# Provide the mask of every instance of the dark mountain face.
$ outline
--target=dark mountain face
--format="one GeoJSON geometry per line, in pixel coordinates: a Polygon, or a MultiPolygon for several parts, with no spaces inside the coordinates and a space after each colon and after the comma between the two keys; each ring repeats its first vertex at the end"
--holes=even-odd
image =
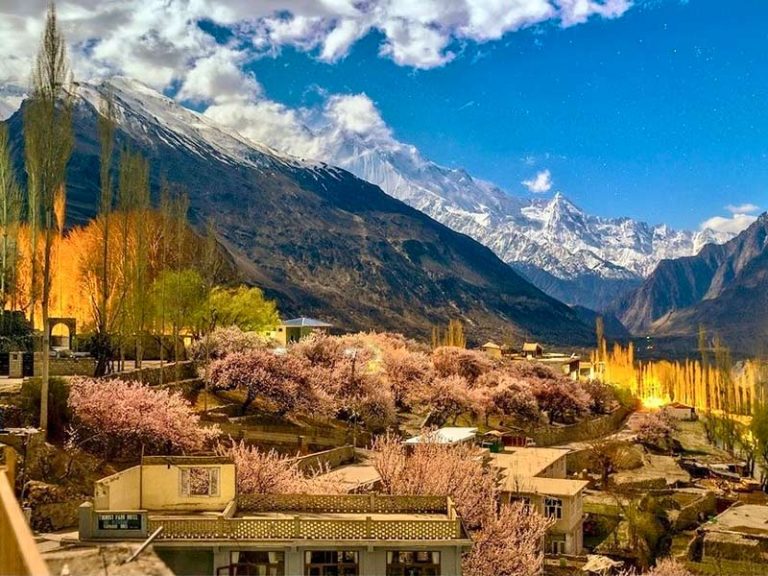
{"type": "MultiPolygon", "coordinates": [[[[216,221],[222,245],[230,251],[246,281],[256,283],[277,300],[284,315],[318,316],[346,329],[398,330],[414,336],[427,336],[433,323],[445,324],[450,318],[463,319],[470,340],[530,337],[551,343],[581,345],[591,343],[594,334],[569,308],[535,288],[480,244],[451,230],[343,170],[320,164],[304,163],[247,142],[146,88],[133,91],[131,83],[113,85],[119,115],[118,144],[142,152],[151,162],[153,191],[164,177],[188,189],[192,222],[200,223],[212,216],[216,221]]],[[[97,90],[84,86],[75,114],[76,149],[69,167],[67,215],[71,223],[82,222],[96,214],[98,196],[97,90]]],[[[19,159],[22,147],[21,112],[8,120],[19,159]]]]}
{"type": "Polygon", "coordinates": [[[619,318],[634,334],[649,334],[662,337],[694,338],[700,326],[720,335],[733,350],[743,354],[765,353],[768,330],[768,222],[768,214],[763,214],[759,219],[737,237],[721,246],[707,245],[697,256],[661,262],[655,272],[632,294],[615,305],[619,318]]]}
{"type": "Polygon", "coordinates": [[[596,326],[597,318],[602,317],[604,325],[604,336],[609,342],[620,341],[629,341],[632,336],[615,315],[610,313],[599,313],[591,309],[577,305],[572,307],[583,323],[589,326],[596,326]]]}
{"type": "Polygon", "coordinates": [[[581,273],[570,279],[559,278],[543,269],[530,264],[514,263],[513,267],[527,279],[546,293],[559,300],[574,307],[601,311],[609,307],[612,303],[640,286],[643,280],[637,278],[607,278],[597,273],[581,273]]]}

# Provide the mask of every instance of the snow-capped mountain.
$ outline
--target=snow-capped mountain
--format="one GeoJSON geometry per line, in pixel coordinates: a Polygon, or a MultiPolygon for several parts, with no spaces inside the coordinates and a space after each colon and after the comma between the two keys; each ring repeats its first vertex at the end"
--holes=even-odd
{"type": "Polygon", "coordinates": [[[493,184],[474,178],[463,170],[442,167],[422,157],[415,147],[393,140],[372,142],[353,134],[340,132],[328,140],[326,161],[344,168],[454,229],[476,239],[496,252],[502,259],[520,270],[541,288],[565,302],[600,309],[626,291],[637,286],[643,278],[650,274],[661,260],[694,255],[707,243],[723,243],[733,236],[709,230],[697,231],[674,230],[665,225],[654,226],[628,218],[607,219],[587,214],[559,192],[550,198],[528,198],[512,196],[493,184]]]}

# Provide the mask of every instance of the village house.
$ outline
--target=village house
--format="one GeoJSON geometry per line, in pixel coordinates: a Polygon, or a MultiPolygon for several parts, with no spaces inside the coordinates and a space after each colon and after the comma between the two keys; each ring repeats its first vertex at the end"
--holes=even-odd
{"type": "Polygon", "coordinates": [[[544,516],[554,519],[555,523],[549,531],[546,546],[546,553],[575,555],[581,553],[583,546],[583,492],[589,483],[585,481],[566,479],[566,450],[550,448],[516,448],[499,453],[491,454],[491,464],[500,470],[503,502],[523,502],[544,516]]]}
{"type": "Polygon", "coordinates": [[[523,357],[527,359],[537,359],[543,357],[543,348],[540,344],[536,343],[525,342],[523,345],[522,352],[523,357]]]}
{"type": "Polygon", "coordinates": [[[490,341],[481,346],[481,348],[490,358],[495,359],[502,359],[502,348],[498,345],[493,342],[490,341]]]}
{"type": "Polygon", "coordinates": [[[570,354],[560,353],[545,353],[543,347],[538,343],[525,342],[523,346],[521,354],[514,354],[509,357],[515,361],[534,361],[545,365],[551,368],[556,372],[575,380],[580,378],[584,369],[581,362],[580,356],[574,353],[570,354]]]}
{"type": "Polygon", "coordinates": [[[284,321],[273,330],[268,333],[268,337],[275,341],[280,345],[284,347],[293,342],[297,342],[303,338],[308,336],[316,332],[325,332],[334,327],[332,324],[317,319],[301,317],[284,321]]]}
{"type": "Polygon", "coordinates": [[[328,576],[405,575],[422,576],[461,575],[461,555],[469,549],[471,542],[449,498],[428,496],[387,496],[372,494],[329,495],[243,495],[236,492],[235,467],[232,461],[221,457],[146,457],[142,464],[98,481],[95,487],[94,501],[81,504],[79,533],[82,544],[97,544],[105,541],[140,542],[154,535],[154,551],[177,575],[196,574],[228,575],[241,574],[328,576]]]}
{"type": "Polygon", "coordinates": [[[678,402],[673,402],[666,405],[663,409],[669,416],[676,420],[689,421],[697,419],[695,407],[678,402]]]}

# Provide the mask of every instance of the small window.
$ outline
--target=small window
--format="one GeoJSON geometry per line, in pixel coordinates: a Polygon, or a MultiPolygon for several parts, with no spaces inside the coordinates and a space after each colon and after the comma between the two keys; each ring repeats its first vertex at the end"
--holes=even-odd
{"type": "Polygon", "coordinates": [[[510,495],[510,503],[518,503],[522,504],[527,511],[531,511],[531,500],[529,496],[515,495],[510,495]]]}
{"type": "Polygon", "coordinates": [[[440,576],[440,553],[429,551],[393,551],[387,553],[387,576],[440,576]]]}
{"type": "Polygon", "coordinates": [[[545,500],[545,516],[550,518],[561,519],[563,512],[563,503],[561,499],[556,498],[546,497],[545,500]]]}
{"type": "Polygon", "coordinates": [[[187,497],[210,497],[219,495],[219,468],[213,467],[185,467],[181,469],[181,495],[187,497]]]}

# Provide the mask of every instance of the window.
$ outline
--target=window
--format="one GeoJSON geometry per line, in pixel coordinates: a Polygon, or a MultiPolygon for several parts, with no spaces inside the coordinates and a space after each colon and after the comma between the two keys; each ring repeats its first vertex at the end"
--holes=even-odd
{"type": "Polygon", "coordinates": [[[181,495],[187,497],[191,496],[204,497],[219,496],[219,467],[181,467],[181,495]]]}
{"type": "Polygon", "coordinates": [[[564,536],[558,536],[556,535],[551,538],[549,542],[549,550],[550,554],[556,555],[560,555],[565,554],[566,542],[564,536]]]}
{"type": "Polygon", "coordinates": [[[440,576],[440,553],[428,551],[393,551],[387,553],[387,576],[440,576]]]}
{"type": "Polygon", "coordinates": [[[305,576],[359,576],[359,569],[358,552],[352,551],[305,551],[305,576]]]}
{"type": "Polygon", "coordinates": [[[284,553],[273,551],[234,551],[230,553],[230,565],[217,568],[217,576],[284,576],[284,553]]]}
{"type": "Polygon", "coordinates": [[[561,519],[563,512],[563,503],[561,499],[549,497],[545,497],[545,516],[550,518],[561,519]]]}

